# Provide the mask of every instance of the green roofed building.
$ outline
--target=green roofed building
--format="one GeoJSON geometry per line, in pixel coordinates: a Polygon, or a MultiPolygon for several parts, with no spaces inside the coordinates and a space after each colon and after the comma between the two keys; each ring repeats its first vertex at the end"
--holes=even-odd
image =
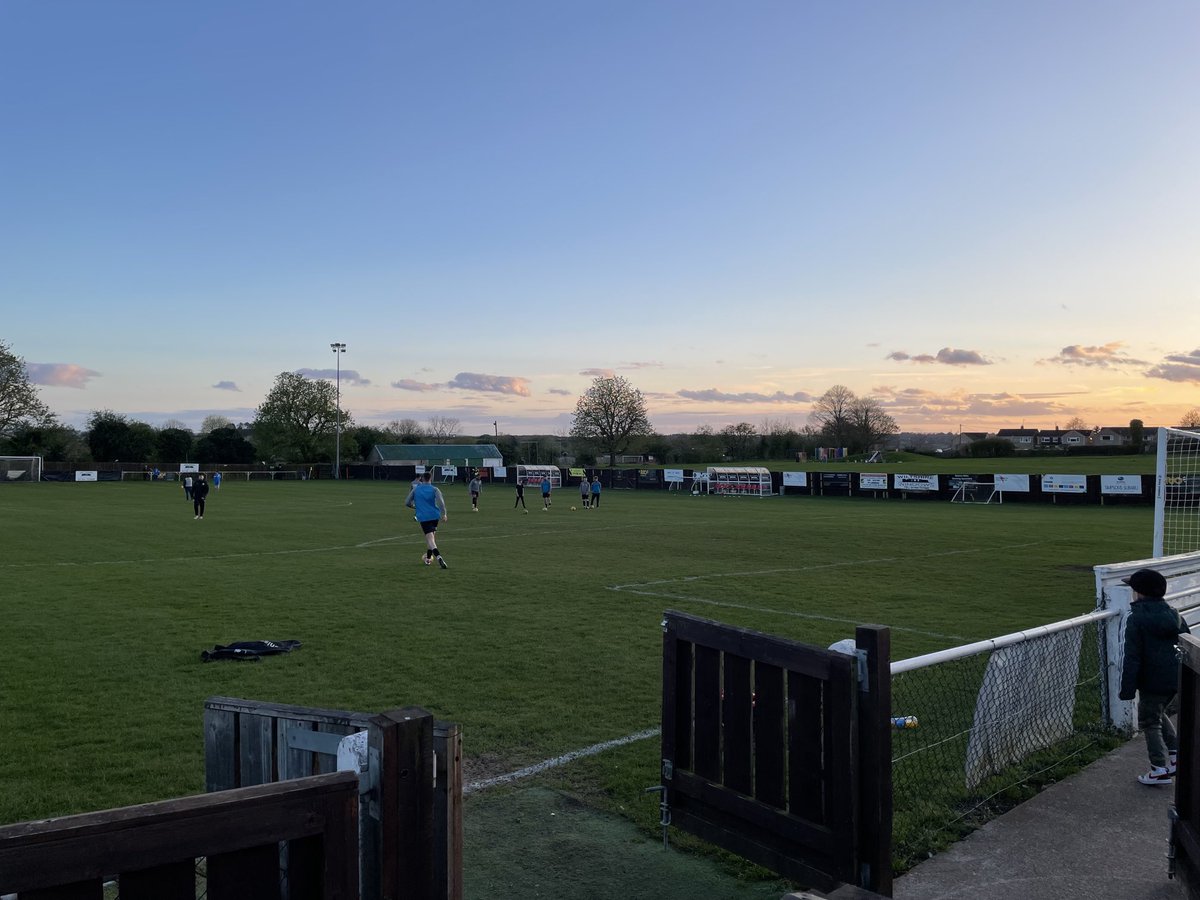
{"type": "Polygon", "coordinates": [[[479,467],[499,467],[504,465],[500,451],[495,444],[381,444],[374,447],[367,459],[368,464],[377,465],[411,466],[418,465],[441,465],[479,467]]]}

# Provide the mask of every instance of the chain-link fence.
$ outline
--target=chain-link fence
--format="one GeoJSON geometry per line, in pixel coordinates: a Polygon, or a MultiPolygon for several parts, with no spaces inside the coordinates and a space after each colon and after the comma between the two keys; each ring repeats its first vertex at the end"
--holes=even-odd
{"type": "Polygon", "coordinates": [[[902,870],[1035,792],[1040,785],[1055,779],[1057,770],[1086,762],[1118,743],[1116,732],[1105,725],[1102,704],[1103,630],[1111,618],[1091,618],[1000,647],[982,647],[970,653],[917,666],[893,665],[892,710],[898,721],[893,740],[894,827],[892,852],[902,870]]]}

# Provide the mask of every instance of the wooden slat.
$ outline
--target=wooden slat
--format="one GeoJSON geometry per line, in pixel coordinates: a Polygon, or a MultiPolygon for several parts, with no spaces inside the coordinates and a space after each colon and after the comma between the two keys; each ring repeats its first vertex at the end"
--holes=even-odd
{"type": "Polygon", "coordinates": [[[723,624],[684,613],[669,611],[666,615],[669,627],[673,629],[680,639],[782,667],[789,668],[814,677],[823,678],[827,676],[830,654],[799,642],[764,634],[747,629],[723,624]]]}
{"type": "Polygon", "coordinates": [[[786,782],[785,708],[783,672],[779,667],[756,662],[754,673],[755,704],[754,709],[754,750],[755,796],[760,801],[780,809],[786,808],[785,786],[786,782]]]}
{"type": "Polygon", "coordinates": [[[858,886],[889,897],[892,893],[892,862],[891,858],[893,817],[892,788],[892,748],[890,648],[890,630],[881,626],[859,626],[856,630],[856,647],[867,656],[867,690],[859,693],[858,739],[861,764],[859,771],[860,797],[858,833],[859,839],[858,861],[866,865],[869,877],[858,886]]]}
{"type": "Polygon", "coordinates": [[[320,833],[332,828],[354,834],[356,822],[330,822],[322,811],[330,808],[328,797],[336,797],[340,802],[357,804],[357,778],[352,772],[239,789],[76,816],[0,827],[0,894],[33,890],[95,878],[97,872],[118,873],[201,856],[211,857],[249,847],[256,847],[320,833]]]}
{"type": "Polygon", "coordinates": [[[290,841],[287,847],[287,900],[324,900],[324,872],[325,866],[323,837],[319,835],[290,841]]]}
{"type": "Polygon", "coordinates": [[[826,822],[841,838],[840,863],[830,874],[842,881],[854,883],[858,878],[854,863],[858,853],[858,835],[857,831],[859,767],[857,739],[858,703],[858,687],[856,673],[856,660],[838,653],[840,659],[832,660],[830,678],[826,683],[825,750],[826,822]]]}
{"type": "Polygon", "coordinates": [[[314,752],[307,750],[294,748],[289,744],[288,737],[294,731],[314,731],[314,723],[295,719],[280,719],[277,724],[278,732],[278,740],[276,746],[276,771],[280,780],[307,777],[314,774],[314,752]]]}
{"type": "Polygon", "coordinates": [[[21,900],[102,900],[103,894],[102,882],[98,879],[85,882],[81,882],[44,889],[22,892],[21,900]]]}
{"type": "Polygon", "coordinates": [[[746,825],[775,835],[781,842],[804,846],[822,854],[836,853],[841,839],[832,829],[776,809],[687,772],[679,772],[676,778],[676,787],[672,802],[672,810],[687,809],[694,811],[705,809],[721,814],[727,819],[739,819],[746,825]]]}
{"type": "Polygon", "coordinates": [[[694,725],[693,770],[699,775],[715,782],[720,781],[720,652],[710,647],[696,645],[694,660],[694,725]]]}
{"type": "Polygon", "coordinates": [[[824,824],[827,820],[825,756],[826,734],[825,695],[822,681],[796,672],[787,672],[788,701],[787,734],[788,808],[794,814],[810,821],[824,824]]]}
{"type": "Polygon", "coordinates": [[[449,900],[463,900],[462,852],[463,848],[462,767],[462,733],[459,725],[446,722],[434,722],[435,776],[434,825],[436,832],[434,851],[435,885],[435,896],[449,900]]]}
{"type": "Polygon", "coordinates": [[[209,856],[207,860],[207,900],[280,900],[280,866],[279,845],[272,844],[229,851],[209,856]]]}
{"type": "Polygon", "coordinates": [[[410,707],[375,716],[369,724],[369,748],[379,755],[382,767],[379,797],[382,842],[381,851],[381,897],[432,898],[434,881],[432,867],[433,844],[433,793],[431,772],[432,758],[433,717],[422,708],[410,707]]]}
{"type": "Polygon", "coordinates": [[[237,713],[226,709],[204,707],[205,756],[205,791],[222,791],[238,787],[237,734],[237,713]]]}
{"type": "Polygon", "coordinates": [[[692,768],[694,757],[693,749],[694,739],[694,659],[695,645],[690,642],[678,640],[675,635],[674,716],[670,722],[664,720],[663,730],[670,728],[674,740],[673,755],[664,754],[664,759],[673,759],[675,768],[687,770],[692,768]]]}
{"type": "Polygon", "coordinates": [[[151,868],[121,873],[119,881],[119,895],[122,900],[195,900],[196,894],[195,860],[190,858],[151,868]]]}
{"type": "Polygon", "coordinates": [[[723,757],[722,762],[722,782],[725,786],[748,796],[753,796],[752,759],[752,708],[751,663],[749,659],[732,654],[725,654],[723,665],[722,732],[723,757]]]}
{"type": "Polygon", "coordinates": [[[244,713],[239,716],[238,722],[240,747],[239,772],[239,785],[246,786],[271,783],[276,781],[274,767],[274,728],[275,720],[269,716],[244,713]]]}

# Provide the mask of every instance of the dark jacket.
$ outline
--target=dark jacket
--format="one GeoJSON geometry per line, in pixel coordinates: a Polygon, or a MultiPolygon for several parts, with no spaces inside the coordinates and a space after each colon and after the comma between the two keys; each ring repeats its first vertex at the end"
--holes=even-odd
{"type": "Polygon", "coordinates": [[[1178,691],[1180,661],[1176,649],[1178,635],[1187,632],[1188,628],[1176,611],[1164,600],[1157,598],[1145,598],[1133,602],[1125,627],[1124,657],[1119,699],[1132,701],[1137,691],[1161,695],[1171,695],[1178,691]]]}
{"type": "Polygon", "coordinates": [[[193,486],[193,498],[202,500],[206,498],[209,491],[209,484],[207,480],[198,479],[193,486]]]}

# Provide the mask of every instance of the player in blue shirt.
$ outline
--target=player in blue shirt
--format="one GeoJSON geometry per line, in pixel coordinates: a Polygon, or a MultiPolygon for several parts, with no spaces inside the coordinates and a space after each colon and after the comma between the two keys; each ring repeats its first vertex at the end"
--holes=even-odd
{"type": "Polygon", "coordinates": [[[426,470],[413,485],[405,501],[405,507],[415,509],[415,518],[420,525],[425,536],[427,548],[422,558],[424,565],[429,566],[435,558],[442,569],[448,569],[448,565],[438,550],[436,542],[436,531],[440,521],[447,521],[448,517],[444,500],[440,489],[431,484],[432,470],[428,466],[426,470]]]}
{"type": "Polygon", "coordinates": [[[548,509],[551,505],[551,481],[549,476],[544,476],[541,482],[541,489],[543,501],[543,510],[548,509]]]}

